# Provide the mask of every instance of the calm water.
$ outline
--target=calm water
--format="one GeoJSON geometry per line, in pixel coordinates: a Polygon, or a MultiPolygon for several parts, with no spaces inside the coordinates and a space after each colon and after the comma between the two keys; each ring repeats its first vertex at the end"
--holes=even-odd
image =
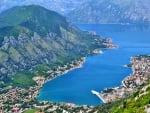
{"type": "Polygon", "coordinates": [[[129,64],[130,62],[130,57],[135,55],[144,54],[149,54],[150,52],[150,27],[148,26],[141,26],[121,25],[78,25],[82,30],[86,30],[95,31],[103,36],[112,38],[114,43],[120,46],[119,47],[118,49],[104,51],[103,54],[99,55],[89,56],[83,66],[83,68],[77,69],[70,72],[49,82],[47,82],[41,90],[40,94],[38,98],[40,100],[47,100],[57,102],[69,102],[74,103],[80,105],[86,104],[89,105],[98,105],[102,103],[96,96],[91,93],[91,90],[95,90],[100,91],[107,87],[117,86],[121,84],[121,80],[131,73],[131,70],[122,66],[125,64],[129,64]]]}

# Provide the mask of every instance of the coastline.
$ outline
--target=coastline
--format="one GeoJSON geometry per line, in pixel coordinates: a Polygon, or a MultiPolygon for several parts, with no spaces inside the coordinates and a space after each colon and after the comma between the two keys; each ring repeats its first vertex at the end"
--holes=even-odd
{"type": "Polygon", "coordinates": [[[107,103],[106,102],[103,98],[99,93],[100,92],[94,91],[96,90],[91,90],[91,93],[96,95],[100,100],[102,100],[103,103],[107,103]]]}
{"type": "Polygon", "coordinates": [[[39,94],[40,89],[42,88],[44,84],[51,81],[52,80],[53,80],[58,77],[62,76],[67,73],[73,70],[80,68],[82,68],[84,63],[86,59],[86,57],[83,57],[79,60],[73,61],[73,62],[69,64],[69,68],[67,65],[64,65],[63,67],[59,67],[56,71],[51,71],[50,69],[50,75],[46,78],[40,77],[39,76],[37,80],[34,81],[37,83],[37,87],[39,84],[40,87],[38,91],[38,95],[34,98],[37,98],[39,94]],[[64,67],[67,68],[66,70],[60,71],[62,68],[64,68],[64,67]],[[43,82],[38,82],[41,81],[43,82]],[[41,80],[42,79],[44,80],[41,80]]]}
{"type": "Polygon", "coordinates": [[[97,96],[97,97],[103,101],[103,103],[106,103],[118,100],[127,96],[128,95],[132,94],[137,91],[138,87],[139,87],[145,83],[146,83],[149,77],[150,69],[149,64],[150,66],[150,56],[148,55],[143,55],[139,56],[131,57],[131,61],[132,65],[131,64],[132,74],[130,74],[130,75],[126,77],[121,81],[122,85],[118,86],[120,87],[111,88],[107,90],[107,89],[102,92],[92,91],[94,90],[90,91],[97,96]]]}
{"type": "MultiPolygon", "coordinates": [[[[39,90],[38,91],[38,95],[34,98],[37,98],[39,94],[40,89],[42,88],[44,84],[51,81],[52,80],[53,80],[58,77],[62,76],[67,73],[73,70],[80,68],[82,68],[84,63],[86,59],[86,57],[83,57],[79,60],[71,61],[73,62],[68,65],[71,65],[71,68],[70,68],[66,70],[62,71],[56,75],[54,77],[53,74],[52,73],[54,73],[50,71],[51,73],[45,80],[44,81],[41,85],[39,90]],[[71,64],[74,64],[75,61],[75,65],[73,65],[71,64]]],[[[95,54],[101,54],[104,52],[102,50],[104,49],[94,49],[92,52],[93,56],[95,54]]],[[[109,47],[105,49],[108,49],[106,50],[118,48],[118,45],[108,44],[107,46],[109,47]]],[[[104,99],[103,98],[103,102],[105,102],[106,103],[104,99]]],[[[99,97],[102,99],[102,96],[99,97]]],[[[110,43],[113,41],[108,42],[110,43]]],[[[66,67],[66,65],[63,66],[66,67]]],[[[61,69],[61,67],[58,68],[61,69]]],[[[57,69],[56,72],[58,71],[57,69]]]]}
{"type": "Polygon", "coordinates": [[[84,107],[84,109],[89,110],[90,110],[94,107],[90,106],[84,105],[77,105],[73,103],[67,102],[62,102],[58,103],[50,101],[38,100],[37,98],[39,94],[40,90],[46,82],[48,82],[71,71],[75,69],[82,68],[83,65],[86,59],[86,57],[82,57],[81,59],[73,61],[70,63],[61,67],[59,65],[58,67],[55,71],[51,71],[50,69],[50,73],[48,77],[46,78],[39,76],[34,77],[32,78],[37,84],[33,86],[30,86],[28,89],[16,87],[12,87],[10,86],[6,88],[8,91],[7,93],[1,94],[0,95],[0,112],[1,110],[1,106],[3,109],[4,105],[2,102],[8,101],[8,100],[13,102],[13,105],[11,105],[10,110],[15,108],[16,109],[21,113],[27,110],[27,108],[29,109],[34,108],[41,110],[44,108],[50,107],[49,110],[56,111],[54,110],[61,108],[58,106],[63,106],[64,110],[66,108],[74,110],[73,109],[84,107]],[[15,102],[17,101],[21,101],[23,103],[27,103],[28,107],[26,108],[21,105],[23,104],[19,104],[15,102]],[[66,70],[61,70],[62,68],[66,70]],[[13,98],[10,98],[11,97],[13,98]]]}
{"type": "MultiPolygon", "coordinates": [[[[56,77],[50,78],[48,77],[45,81],[44,85],[47,81],[48,82],[58,77],[68,73],[69,72],[76,69],[81,68],[82,68],[84,63],[86,59],[86,57],[82,57],[80,60],[76,61],[77,65],[72,65],[71,68],[70,68],[59,73],[57,74],[59,75],[54,76],[56,77]]],[[[73,63],[69,64],[70,65],[73,63]]]]}
{"type": "MultiPolygon", "coordinates": [[[[26,89],[27,88],[18,87],[14,87],[10,85],[10,86],[7,87],[2,91],[6,92],[7,90],[7,93],[4,93],[0,94],[0,105],[5,106],[5,104],[3,104],[3,102],[12,101],[13,106],[11,105],[9,105],[15,108],[18,108],[22,106],[22,104],[15,103],[17,102],[15,101],[20,101],[21,98],[21,103],[27,103],[31,106],[33,107],[30,108],[37,108],[37,106],[33,106],[33,102],[34,103],[38,105],[40,105],[40,103],[45,103],[45,105],[54,105],[58,106],[62,104],[63,105],[71,107],[73,106],[75,108],[83,106],[89,106],[85,108],[88,109],[92,107],[93,106],[84,105],[78,106],[80,105],[75,105],[74,103],[70,103],[66,102],[57,103],[50,101],[38,100],[39,93],[41,90],[41,89],[45,83],[50,81],[56,78],[57,77],[61,76],[75,69],[82,68],[83,65],[86,59],[86,57],[83,57],[77,60],[72,61],[71,63],[67,63],[67,64],[62,66],[58,66],[58,67],[52,70],[48,70],[46,73],[49,75],[47,77],[39,76],[35,76],[32,78],[36,83],[36,85],[33,85],[26,89]],[[11,97],[13,98],[8,98],[11,97]]],[[[96,49],[90,52],[88,55],[100,54],[104,53],[102,52],[103,48],[100,49],[96,49]]],[[[104,43],[107,44],[107,49],[114,49],[116,46],[112,44],[110,43],[112,42],[108,42],[104,43]]],[[[20,109],[20,111],[24,111],[21,109],[20,109]]]]}

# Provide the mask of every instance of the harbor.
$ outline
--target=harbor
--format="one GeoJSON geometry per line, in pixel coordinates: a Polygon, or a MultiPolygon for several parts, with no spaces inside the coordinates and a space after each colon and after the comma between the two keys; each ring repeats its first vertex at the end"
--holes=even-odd
{"type": "Polygon", "coordinates": [[[150,56],[148,55],[141,55],[139,56],[131,57],[132,69],[133,71],[134,69],[133,73],[122,80],[122,85],[118,87],[112,88],[107,89],[101,92],[99,92],[92,90],[91,92],[97,96],[97,97],[103,101],[103,103],[106,103],[118,100],[127,96],[128,95],[129,95],[137,91],[138,88],[148,81],[148,80],[150,76],[149,73],[150,75],[150,56]]]}
{"type": "Polygon", "coordinates": [[[100,94],[100,93],[94,90],[91,90],[92,94],[95,94],[98,98],[102,100],[103,103],[107,103],[106,102],[100,94]]]}

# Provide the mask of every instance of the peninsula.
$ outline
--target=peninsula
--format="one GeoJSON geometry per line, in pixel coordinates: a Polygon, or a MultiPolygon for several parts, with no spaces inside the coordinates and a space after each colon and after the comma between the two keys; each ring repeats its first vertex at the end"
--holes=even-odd
{"type": "MultiPolygon", "coordinates": [[[[67,111],[75,109],[79,110],[79,106],[73,104],[67,103],[41,102],[37,100],[37,97],[41,88],[45,82],[49,81],[74,69],[82,67],[86,56],[93,54],[97,54],[102,53],[101,50],[104,49],[110,49],[116,47],[111,40],[89,32],[87,31],[82,31],[75,26],[71,23],[66,20],[66,18],[53,11],[51,11],[40,6],[34,5],[28,6],[18,6],[7,10],[1,13],[0,14],[0,71],[0,112],[4,113],[15,112],[24,112],[29,109],[33,108],[39,110],[43,110],[48,112],[59,111],[65,111],[67,105],[67,111]],[[13,16],[17,14],[19,16],[13,16]]],[[[84,110],[89,110],[89,107],[83,105],[84,110]]]]}
{"type": "Polygon", "coordinates": [[[92,93],[97,95],[99,99],[100,98],[103,102],[103,103],[107,103],[110,102],[115,101],[128,96],[137,91],[139,87],[140,87],[145,84],[146,84],[150,77],[150,55],[141,55],[137,56],[131,57],[131,66],[133,73],[125,78],[122,82],[122,85],[118,87],[108,88],[101,92],[93,91],[92,89],[92,93]]]}

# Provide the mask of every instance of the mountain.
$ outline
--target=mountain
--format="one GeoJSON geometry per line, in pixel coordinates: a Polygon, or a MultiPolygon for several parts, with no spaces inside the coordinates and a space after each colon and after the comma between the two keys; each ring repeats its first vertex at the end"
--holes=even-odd
{"type": "Polygon", "coordinates": [[[61,14],[66,16],[72,21],[75,23],[80,23],[99,24],[103,24],[107,23],[110,24],[114,23],[125,24],[137,24],[135,23],[141,24],[145,24],[150,23],[150,14],[146,12],[149,12],[150,10],[150,6],[149,8],[150,1],[148,0],[121,0],[123,1],[117,0],[92,0],[29,0],[22,0],[24,1],[18,0],[1,0],[0,3],[0,12],[17,5],[18,6],[36,4],[34,5],[39,5],[48,9],[53,10],[61,14]]]}
{"type": "Polygon", "coordinates": [[[125,24],[145,24],[150,23],[150,13],[147,12],[150,12],[150,6],[149,8],[150,1],[148,0],[106,0],[90,0],[85,2],[77,8],[69,13],[68,16],[69,19],[76,23],[80,23],[99,24],[106,24],[104,23],[110,24],[114,23],[125,24]]]}
{"type": "Polygon", "coordinates": [[[87,0],[51,0],[50,2],[50,0],[46,3],[48,4],[43,3],[43,6],[47,8],[55,11],[61,14],[66,15],[67,14],[78,7],[79,6],[87,0]]]}
{"type": "Polygon", "coordinates": [[[92,52],[94,49],[106,47],[104,43],[106,39],[88,32],[82,31],[76,27],[66,20],[66,18],[62,16],[55,12],[46,9],[40,6],[34,5],[27,6],[17,6],[5,11],[0,14],[0,81],[8,82],[12,77],[14,75],[25,70],[30,70],[34,67],[39,66],[38,69],[42,72],[41,68],[47,67],[51,68],[55,66],[62,65],[73,60],[83,57],[92,52]]]}
{"type": "Polygon", "coordinates": [[[20,6],[23,5],[29,5],[33,4],[42,6],[48,9],[53,10],[60,13],[61,14],[65,14],[73,10],[78,6],[85,1],[87,0],[29,0],[31,1],[27,0],[1,0],[0,3],[0,12],[1,12],[12,7],[20,5],[20,6]]]}

